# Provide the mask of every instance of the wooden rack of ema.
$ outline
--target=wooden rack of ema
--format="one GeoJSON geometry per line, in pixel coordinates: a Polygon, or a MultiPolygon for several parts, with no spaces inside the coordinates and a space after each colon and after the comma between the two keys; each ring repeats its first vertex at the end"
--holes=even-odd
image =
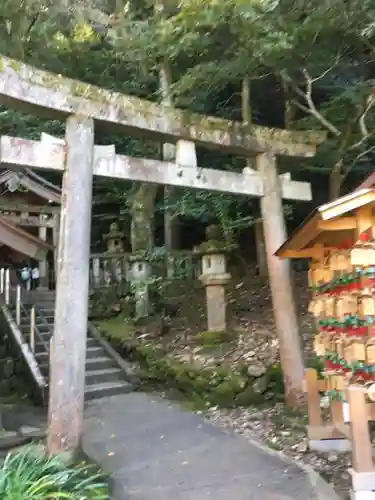
{"type": "Polygon", "coordinates": [[[282,258],[311,258],[308,281],[312,296],[308,311],[313,315],[317,332],[314,339],[315,354],[321,359],[323,368],[320,376],[315,369],[307,369],[304,383],[307,394],[309,419],[308,432],[310,448],[321,451],[352,451],[352,493],[352,500],[375,500],[375,469],[373,461],[372,445],[368,422],[375,419],[375,222],[373,214],[375,203],[375,190],[368,189],[357,191],[315,210],[278,251],[277,255],[282,258]]]}

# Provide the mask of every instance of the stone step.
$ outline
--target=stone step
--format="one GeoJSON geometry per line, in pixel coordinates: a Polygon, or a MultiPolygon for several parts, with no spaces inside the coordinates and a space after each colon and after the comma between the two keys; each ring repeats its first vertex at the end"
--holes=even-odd
{"type": "Polygon", "coordinates": [[[118,367],[116,363],[113,359],[108,356],[100,356],[102,357],[88,358],[86,360],[86,370],[89,371],[101,370],[118,367]]]}
{"type": "Polygon", "coordinates": [[[105,350],[100,345],[96,344],[96,345],[87,346],[86,353],[86,357],[87,359],[100,357],[107,356],[107,354],[105,350]]]}
{"type": "MultiPolygon", "coordinates": [[[[36,335],[35,339],[35,343],[37,347],[40,343],[43,347],[43,342],[48,344],[50,340],[53,333],[53,332],[52,328],[50,331],[40,331],[39,329],[39,335],[36,335]]],[[[87,337],[87,339],[86,344],[88,348],[99,347],[98,343],[95,339],[91,337],[87,337]]],[[[29,331],[22,332],[24,335],[25,340],[28,342],[30,341],[30,335],[29,331]]]]}
{"type": "MultiPolygon", "coordinates": [[[[102,357],[90,358],[86,358],[86,370],[89,371],[101,370],[118,367],[113,359],[107,356],[100,356],[102,357]]],[[[47,373],[49,366],[49,360],[46,352],[42,355],[36,354],[35,358],[39,364],[44,373],[47,373]]]]}
{"type": "Polygon", "coordinates": [[[49,323],[47,324],[53,325],[54,323],[54,315],[45,315],[43,312],[42,314],[42,318],[41,316],[37,314],[36,316],[36,320],[38,320],[42,323],[49,323]]]}
{"type": "Polygon", "coordinates": [[[42,305],[38,305],[38,311],[43,315],[50,316],[54,317],[55,311],[54,306],[42,305]]]}
{"type": "MultiPolygon", "coordinates": [[[[45,342],[49,342],[53,332],[51,328],[51,331],[48,331],[40,332],[40,338],[38,335],[36,338],[36,345],[40,344],[44,345],[43,344],[40,339],[41,339],[45,342]]],[[[98,347],[98,343],[95,339],[91,337],[87,337],[87,340],[86,345],[91,348],[94,347],[98,347]]],[[[29,335],[25,335],[26,340],[29,341],[29,335]]]]}
{"type": "Polygon", "coordinates": [[[128,382],[124,380],[114,382],[109,382],[85,386],[85,399],[86,401],[94,399],[128,393],[133,390],[133,386],[128,382]]]}
{"type": "MultiPolygon", "coordinates": [[[[102,347],[94,344],[87,347],[86,352],[86,360],[93,359],[107,357],[106,352],[102,347]]],[[[39,341],[40,342],[36,342],[36,347],[41,347],[41,348],[37,350],[35,355],[36,359],[42,363],[45,360],[42,358],[48,357],[48,355],[43,348],[43,343],[39,341]]]]}
{"type": "MultiPolygon", "coordinates": [[[[87,340],[86,357],[85,392],[85,400],[90,400],[129,392],[133,390],[133,386],[125,379],[126,375],[113,358],[107,354],[106,350],[100,345],[95,338],[88,336],[87,340]]],[[[54,298],[49,293],[45,294],[38,292],[38,297],[34,292],[33,299],[38,298],[38,303],[36,311],[36,326],[38,333],[35,337],[35,358],[42,372],[47,379],[49,375],[49,354],[45,346],[49,344],[53,332],[54,314],[54,298]]],[[[19,327],[25,338],[26,342],[30,342],[30,317],[31,305],[26,305],[21,311],[20,325],[19,327]]],[[[15,316],[15,306],[10,306],[11,313],[15,316]]]]}
{"type": "Polygon", "coordinates": [[[124,374],[122,370],[118,368],[114,367],[115,368],[108,368],[100,370],[87,370],[85,380],[86,378],[86,385],[95,385],[103,383],[112,382],[122,381],[124,378],[124,374]]]}
{"type": "MultiPolygon", "coordinates": [[[[24,307],[28,309],[35,305],[38,307],[42,306],[43,308],[54,309],[55,299],[53,298],[45,297],[47,298],[40,297],[42,298],[27,298],[22,301],[24,307]]],[[[12,300],[13,303],[16,300],[12,300]]]]}

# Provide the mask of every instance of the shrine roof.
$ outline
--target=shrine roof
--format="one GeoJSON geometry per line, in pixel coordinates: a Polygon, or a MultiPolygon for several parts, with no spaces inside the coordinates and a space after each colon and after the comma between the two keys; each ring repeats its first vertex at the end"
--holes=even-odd
{"type": "Polygon", "coordinates": [[[274,254],[281,258],[308,258],[317,257],[322,253],[323,248],[336,247],[342,244],[349,239],[352,239],[356,228],[356,221],[352,214],[353,210],[366,206],[375,206],[375,189],[363,187],[359,186],[356,190],[331,202],[322,205],[313,210],[309,215],[297,228],[279,249],[274,254]]]}
{"type": "Polygon", "coordinates": [[[46,201],[61,204],[61,191],[60,187],[56,186],[37,174],[31,169],[26,169],[21,172],[16,172],[12,170],[4,170],[0,175],[0,184],[6,183],[16,176],[18,177],[18,182],[29,191],[35,194],[46,201]]]}
{"type": "Polygon", "coordinates": [[[375,172],[373,172],[373,173],[366,177],[365,180],[355,189],[357,190],[375,187],[375,172]]]}

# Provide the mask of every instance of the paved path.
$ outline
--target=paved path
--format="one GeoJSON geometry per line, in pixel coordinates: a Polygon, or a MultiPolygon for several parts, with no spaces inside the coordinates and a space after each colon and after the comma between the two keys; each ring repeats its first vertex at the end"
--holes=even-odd
{"type": "Polygon", "coordinates": [[[85,415],[85,427],[84,448],[87,454],[100,463],[113,479],[113,500],[312,500],[320,499],[331,500],[335,498],[327,484],[322,485],[328,488],[321,496],[317,494],[309,475],[298,466],[250,443],[240,436],[227,433],[205,422],[202,418],[166,401],[144,393],[131,393],[94,401],[88,405],[85,415]]]}

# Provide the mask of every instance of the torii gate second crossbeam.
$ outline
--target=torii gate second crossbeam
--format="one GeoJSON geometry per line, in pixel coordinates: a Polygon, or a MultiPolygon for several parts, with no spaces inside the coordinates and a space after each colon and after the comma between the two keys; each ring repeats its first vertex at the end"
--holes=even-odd
{"type": "MultiPolygon", "coordinates": [[[[115,146],[94,146],[93,157],[93,174],[103,177],[107,177],[135,182],[151,183],[245,195],[252,197],[262,197],[264,193],[264,185],[259,173],[249,168],[244,168],[243,173],[235,173],[228,171],[198,167],[194,143],[182,140],[177,143],[176,154],[176,164],[164,161],[126,156],[116,154],[115,146]]],[[[64,173],[65,163],[65,148],[64,141],[42,133],[40,141],[31,140],[6,136],[0,136],[0,165],[10,168],[17,168],[22,167],[43,170],[55,170],[64,173]]],[[[302,201],[310,201],[312,197],[310,183],[297,181],[293,181],[289,173],[280,175],[281,194],[283,199],[302,201]]]]}

